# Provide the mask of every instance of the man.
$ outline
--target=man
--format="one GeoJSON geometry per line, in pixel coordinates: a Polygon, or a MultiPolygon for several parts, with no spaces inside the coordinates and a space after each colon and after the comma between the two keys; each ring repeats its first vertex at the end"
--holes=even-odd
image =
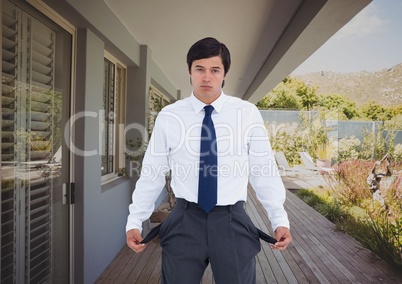
{"type": "Polygon", "coordinates": [[[162,283],[177,284],[199,283],[209,262],[217,284],[232,283],[256,283],[255,255],[260,251],[259,232],[244,211],[244,202],[247,198],[247,186],[249,181],[266,210],[275,233],[276,243],[270,246],[274,249],[284,250],[291,241],[288,218],[283,206],[285,199],[285,189],[278,172],[261,115],[254,105],[243,100],[225,95],[222,90],[225,78],[231,64],[229,51],[226,46],[213,38],[205,38],[195,43],[188,51],[187,62],[193,91],[190,97],[165,107],[158,115],[150,142],[143,161],[141,176],[136,185],[127,223],[127,245],[136,252],[141,252],[145,247],[141,233],[141,223],[151,215],[154,208],[154,203],[164,187],[166,172],[172,171],[172,185],[177,201],[175,208],[159,229],[159,237],[162,248],[162,283]]]}

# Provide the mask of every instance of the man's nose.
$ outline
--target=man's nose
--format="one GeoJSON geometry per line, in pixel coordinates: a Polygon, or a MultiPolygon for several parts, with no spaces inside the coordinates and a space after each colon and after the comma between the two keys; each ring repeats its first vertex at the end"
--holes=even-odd
{"type": "Polygon", "coordinates": [[[203,81],[205,82],[209,82],[210,80],[210,78],[211,74],[209,72],[205,72],[203,77],[203,81]]]}

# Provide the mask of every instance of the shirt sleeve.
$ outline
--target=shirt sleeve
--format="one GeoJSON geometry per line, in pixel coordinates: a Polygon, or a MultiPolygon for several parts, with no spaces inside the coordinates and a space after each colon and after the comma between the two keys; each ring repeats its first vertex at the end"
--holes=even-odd
{"type": "Polygon", "coordinates": [[[278,169],[272,150],[264,123],[259,110],[254,106],[251,115],[251,129],[248,135],[248,142],[250,174],[249,178],[251,186],[252,186],[256,193],[257,197],[266,210],[273,229],[275,231],[277,227],[282,226],[289,228],[289,222],[287,214],[284,208],[284,204],[286,197],[286,191],[278,170],[278,169]]]}
{"type": "Polygon", "coordinates": [[[157,117],[151,137],[141,165],[141,172],[140,177],[135,186],[132,196],[132,202],[129,206],[129,213],[126,226],[126,231],[133,229],[138,229],[142,232],[142,222],[148,219],[151,215],[154,209],[156,200],[161,193],[165,186],[166,179],[165,178],[170,169],[169,167],[168,158],[166,121],[161,112],[157,117]]]}

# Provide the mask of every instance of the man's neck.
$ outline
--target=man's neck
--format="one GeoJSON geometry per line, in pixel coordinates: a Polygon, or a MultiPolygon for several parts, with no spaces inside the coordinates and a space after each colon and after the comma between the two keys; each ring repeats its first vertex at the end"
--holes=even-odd
{"type": "Polygon", "coordinates": [[[197,93],[193,92],[194,96],[200,101],[208,105],[212,104],[215,100],[219,98],[221,94],[221,92],[217,93],[219,94],[209,96],[205,95],[198,95],[197,93]]]}

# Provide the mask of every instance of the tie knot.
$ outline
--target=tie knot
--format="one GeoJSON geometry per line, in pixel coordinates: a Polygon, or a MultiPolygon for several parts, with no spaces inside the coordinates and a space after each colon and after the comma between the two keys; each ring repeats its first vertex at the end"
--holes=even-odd
{"type": "Polygon", "coordinates": [[[204,108],[205,112],[205,116],[207,116],[211,115],[211,114],[214,109],[215,108],[211,105],[206,105],[204,108]]]}

